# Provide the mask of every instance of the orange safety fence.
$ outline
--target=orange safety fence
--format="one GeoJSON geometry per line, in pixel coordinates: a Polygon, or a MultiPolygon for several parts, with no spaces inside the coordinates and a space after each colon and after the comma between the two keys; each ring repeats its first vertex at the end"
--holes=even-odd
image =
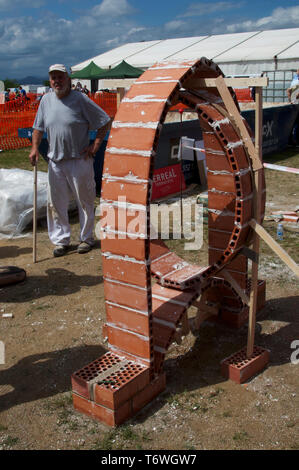
{"type": "Polygon", "coordinates": [[[94,93],[89,95],[90,98],[97,104],[113,119],[115,115],[117,110],[117,93],[113,92],[102,92],[100,93],[94,93]]]}
{"type": "MultiPolygon", "coordinates": [[[[27,98],[30,99],[20,98],[14,99],[14,94],[10,93],[10,101],[0,105],[0,150],[5,150],[16,149],[31,146],[31,141],[28,139],[18,137],[18,129],[32,127],[39,104],[38,95],[31,93],[27,93],[27,98]]],[[[117,93],[112,93],[105,92],[101,93],[90,94],[90,98],[104,110],[109,116],[113,118],[116,112],[117,106],[117,93]]]]}
{"type": "Polygon", "coordinates": [[[18,128],[32,127],[39,102],[35,100],[33,101],[22,98],[17,98],[0,105],[0,149],[5,150],[16,149],[26,147],[31,145],[30,139],[18,138],[18,128]]]}

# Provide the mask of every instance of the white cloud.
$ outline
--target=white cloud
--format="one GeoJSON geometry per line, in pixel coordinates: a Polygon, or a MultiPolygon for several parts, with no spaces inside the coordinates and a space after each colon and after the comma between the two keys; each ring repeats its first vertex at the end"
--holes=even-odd
{"type": "Polygon", "coordinates": [[[102,3],[92,8],[91,14],[98,16],[106,15],[112,17],[127,15],[131,14],[135,11],[133,7],[129,4],[127,0],[103,0],[102,3]]]}
{"type": "Polygon", "coordinates": [[[178,16],[181,17],[185,17],[202,16],[217,12],[221,12],[222,10],[226,10],[234,8],[239,8],[243,5],[243,1],[238,3],[234,2],[221,1],[219,2],[193,3],[191,3],[184,14],[178,16]]]}
{"type": "Polygon", "coordinates": [[[134,27],[126,33],[128,34],[126,35],[130,36],[134,34],[138,33],[142,31],[146,31],[146,28],[144,27],[134,27]]]}
{"type": "Polygon", "coordinates": [[[231,32],[231,33],[243,31],[257,30],[264,29],[262,30],[285,28],[298,27],[299,21],[299,6],[285,8],[281,7],[275,9],[270,16],[260,18],[254,21],[250,20],[247,20],[240,23],[228,25],[227,28],[227,32],[231,32]]]}
{"type": "Polygon", "coordinates": [[[186,26],[186,22],[179,20],[174,20],[165,24],[164,27],[166,31],[175,31],[182,28],[186,26]]]}
{"type": "MultiPolygon", "coordinates": [[[[155,27],[147,27],[136,20],[129,0],[104,0],[97,5],[96,15],[95,8],[83,11],[76,19],[58,17],[50,12],[46,15],[42,13],[37,19],[30,16],[16,17],[6,17],[0,14],[0,42],[1,46],[0,65],[0,79],[19,77],[30,75],[46,77],[49,63],[64,63],[69,67],[123,44],[136,41],[180,37],[188,37],[202,35],[275,28],[298,27],[299,21],[299,6],[287,8],[276,8],[271,15],[252,20],[245,18],[237,24],[227,24],[220,15],[214,14],[209,21],[204,17],[194,16],[194,20],[190,17],[175,17],[163,25],[155,27]]],[[[204,3],[205,11],[209,11],[217,5],[224,4],[232,6],[233,2],[228,1],[212,4],[204,3]]],[[[21,0],[0,0],[0,10],[9,3],[16,3],[21,4],[21,0]]],[[[37,5],[42,0],[30,0],[30,4],[37,5]]],[[[29,4],[29,0],[23,0],[22,5],[29,4]]],[[[192,6],[198,4],[192,3],[185,14],[189,11],[192,6]]]]}

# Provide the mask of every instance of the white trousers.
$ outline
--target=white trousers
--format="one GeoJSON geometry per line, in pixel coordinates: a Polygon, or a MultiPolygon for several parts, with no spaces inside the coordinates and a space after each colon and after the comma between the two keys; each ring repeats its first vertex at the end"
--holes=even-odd
{"type": "Polygon", "coordinates": [[[72,159],[55,162],[49,160],[48,173],[48,201],[47,210],[48,232],[51,242],[55,245],[69,245],[71,233],[68,214],[68,209],[71,195],[74,196],[79,211],[80,233],[80,241],[89,243],[90,245],[94,244],[93,232],[94,226],[94,203],[96,195],[93,162],[92,158],[85,159],[72,159]]]}

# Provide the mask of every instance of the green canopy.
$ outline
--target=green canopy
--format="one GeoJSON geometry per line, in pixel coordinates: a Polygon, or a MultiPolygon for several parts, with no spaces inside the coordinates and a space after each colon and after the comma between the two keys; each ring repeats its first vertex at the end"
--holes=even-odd
{"type": "Polygon", "coordinates": [[[121,63],[112,69],[102,71],[96,78],[101,79],[106,79],[121,78],[119,79],[128,78],[137,78],[145,72],[141,69],[132,66],[123,60],[121,63]]]}
{"type": "Polygon", "coordinates": [[[90,79],[97,79],[100,74],[104,72],[104,69],[98,67],[92,60],[87,66],[79,71],[77,71],[71,74],[71,78],[90,79]]]}

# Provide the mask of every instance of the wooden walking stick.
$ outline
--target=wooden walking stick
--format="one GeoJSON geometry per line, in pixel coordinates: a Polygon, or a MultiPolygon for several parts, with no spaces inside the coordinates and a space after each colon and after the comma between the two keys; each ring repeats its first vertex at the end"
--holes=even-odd
{"type": "Polygon", "coordinates": [[[34,181],[33,202],[33,263],[36,263],[36,248],[37,242],[36,244],[37,234],[36,228],[37,224],[37,161],[35,161],[34,170],[34,181]]]}

